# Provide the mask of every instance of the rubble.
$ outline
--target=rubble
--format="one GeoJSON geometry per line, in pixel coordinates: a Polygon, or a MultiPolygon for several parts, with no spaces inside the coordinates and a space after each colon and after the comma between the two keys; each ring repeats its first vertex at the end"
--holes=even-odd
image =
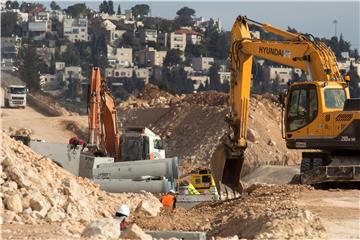
{"type": "Polygon", "coordinates": [[[144,229],[169,231],[173,230],[178,231],[207,231],[207,237],[225,238],[224,239],[232,238],[259,239],[314,239],[324,238],[326,230],[323,223],[318,216],[298,206],[295,201],[298,195],[303,191],[308,191],[309,189],[302,186],[280,185],[263,185],[265,184],[252,187],[250,195],[244,194],[238,199],[228,200],[211,203],[204,203],[187,211],[183,209],[179,208],[172,211],[162,210],[159,216],[152,218],[144,216],[138,216],[136,222],[144,229]]]}
{"type": "Polygon", "coordinates": [[[117,206],[121,204],[127,204],[134,213],[137,206],[142,202],[142,206],[147,206],[150,213],[154,206],[157,212],[160,201],[150,193],[134,193],[112,194],[100,190],[98,186],[91,182],[90,180],[74,176],[58,166],[50,160],[39,155],[34,152],[29,148],[21,143],[12,139],[6,134],[2,132],[0,136],[2,144],[0,150],[0,164],[2,172],[1,177],[1,199],[5,206],[2,222],[7,223],[43,224],[64,221],[78,221],[80,225],[77,230],[80,234],[82,226],[92,221],[104,217],[112,217],[117,206]]]}

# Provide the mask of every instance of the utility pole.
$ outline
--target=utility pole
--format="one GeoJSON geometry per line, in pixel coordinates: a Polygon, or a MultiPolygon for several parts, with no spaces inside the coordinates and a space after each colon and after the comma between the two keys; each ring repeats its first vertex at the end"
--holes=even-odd
{"type": "Polygon", "coordinates": [[[335,37],[337,37],[337,25],[338,21],[337,20],[333,20],[334,27],[335,29],[334,28],[335,32],[333,33],[335,33],[335,37]]]}

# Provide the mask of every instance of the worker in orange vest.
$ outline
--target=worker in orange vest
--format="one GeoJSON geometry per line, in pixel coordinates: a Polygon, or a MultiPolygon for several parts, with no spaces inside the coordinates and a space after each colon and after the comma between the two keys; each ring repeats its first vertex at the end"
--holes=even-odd
{"type": "Polygon", "coordinates": [[[176,201],[177,201],[176,199],[175,192],[174,190],[170,190],[167,194],[162,196],[161,201],[163,205],[163,207],[167,208],[171,208],[175,209],[176,207],[176,201]]]}

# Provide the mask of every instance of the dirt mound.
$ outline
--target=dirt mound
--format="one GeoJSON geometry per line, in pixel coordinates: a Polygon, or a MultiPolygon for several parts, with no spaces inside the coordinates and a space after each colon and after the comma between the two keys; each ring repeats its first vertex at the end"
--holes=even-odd
{"type": "Polygon", "coordinates": [[[181,100],[184,96],[185,95],[178,96],[177,94],[176,96],[169,93],[165,91],[160,90],[157,86],[151,84],[147,84],[141,92],[136,96],[131,96],[125,101],[119,104],[119,107],[123,110],[135,108],[145,108],[164,107],[168,107],[175,104],[181,100]]]}
{"type": "MultiPolygon", "coordinates": [[[[119,118],[124,126],[138,125],[139,126],[146,126],[165,139],[167,156],[179,156],[183,172],[184,173],[188,172],[197,167],[208,167],[210,159],[220,139],[227,130],[227,125],[224,120],[228,111],[227,102],[227,94],[217,92],[213,91],[190,94],[178,97],[170,95],[165,101],[161,100],[165,104],[154,105],[142,104],[144,100],[135,98],[131,100],[134,104],[126,105],[130,102],[125,102],[123,106],[133,106],[129,108],[120,107],[119,118]]],[[[250,102],[249,126],[248,135],[248,147],[246,151],[246,159],[243,174],[246,174],[251,168],[267,164],[282,165],[290,165],[298,163],[301,155],[296,151],[287,150],[285,143],[281,135],[281,130],[280,119],[281,113],[275,97],[272,95],[253,95],[250,102]]],[[[151,92],[152,101],[158,101],[156,97],[160,90],[156,90],[155,92],[151,92]]]]}
{"type": "Polygon", "coordinates": [[[215,203],[205,203],[197,207],[187,211],[181,208],[171,211],[164,209],[159,216],[152,218],[141,216],[135,219],[138,225],[145,229],[162,230],[208,231],[207,237],[215,236],[227,238],[236,235],[240,238],[257,239],[299,239],[320,238],[324,237],[325,229],[321,221],[317,216],[295,204],[295,200],[299,193],[303,191],[308,191],[305,187],[284,185],[278,186],[268,186],[264,185],[258,187],[248,195],[245,195],[238,199],[223,201],[215,203]]]}
{"type": "Polygon", "coordinates": [[[199,105],[214,106],[222,106],[227,105],[228,94],[222,93],[215,91],[208,91],[206,92],[202,92],[190,94],[186,95],[182,102],[185,102],[191,104],[199,105]]]}
{"type": "MultiPolygon", "coordinates": [[[[64,222],[78,224],[85,224],[95,219],[105,217],[112,217],[118,204],[128,204],[133,212],[141,201],[147,202],[149,206],[153,206],[159,203],[159,200],[149,193],[133,194],[135,193],[113,194],[104,192],[100,190],[98,186],[86,179],[80,177],[76,177],[59,167],[50,160],[35,153],[29,148],[21,143],[14,140],[5,134],[1,132],[0,164],[1,208],[4,212],[1,214],[4,223],[21,224],[42,224],[56,222],[64,222]]],[[[81,231],[82,226],[79,226],[78,231],[81,231]]]]}

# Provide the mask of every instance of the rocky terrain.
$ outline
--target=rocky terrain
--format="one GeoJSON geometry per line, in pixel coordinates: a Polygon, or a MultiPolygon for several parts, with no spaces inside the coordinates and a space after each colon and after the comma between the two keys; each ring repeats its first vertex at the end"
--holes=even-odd
{"type": "Polygon", "coordinates": [[[2,224],[20,224],[39,225],[57,223],[62,223],[68,235],[78,235],[82,230],[85,225],[96,219],[107,217],[113,217],[115,212],[115,208],[122,204],[126,204],[130,206],[133,212],[136,208],[144,206],[155,211],[161,207],[159,200],[149,193],[136,194],[134,193],[112,194],[100,190],[97,185],[86,179],[80,177],[76,177],[59,167],[50,160],[37,154],[23,144],[12,139],[7,134],[1,133],[0,164],[0,176],[1,200],[0,204],[2,220],[2,224]]]}

